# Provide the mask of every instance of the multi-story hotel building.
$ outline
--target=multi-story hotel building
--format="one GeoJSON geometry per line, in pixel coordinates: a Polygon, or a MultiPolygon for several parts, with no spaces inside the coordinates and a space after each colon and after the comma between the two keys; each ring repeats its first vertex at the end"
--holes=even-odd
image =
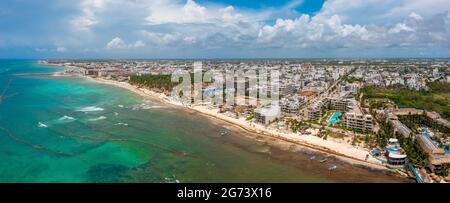
{"type": "Polygon", "coordinates": [[[366,132],[371,131],[373,131],[373,119],[372,115],[368,114],[364,114],[361,110],[356,100],[352,99],[354,100],[349,100],[349,104],[347,108],[349,108],[349,112],[345,113],[344,126],[349,129],[353,129],[366,132]]]}

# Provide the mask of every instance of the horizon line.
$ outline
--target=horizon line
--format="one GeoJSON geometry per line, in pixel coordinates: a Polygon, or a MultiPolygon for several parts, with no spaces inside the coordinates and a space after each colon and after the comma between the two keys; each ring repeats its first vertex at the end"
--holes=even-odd
{"type": "Polygon", "coordinates": [[[302,57],[258,57],[234,58],[233,57],[227,58],[222,58],[218,57],[212,58],[204,57],[206,58],[193,58],[195,57],[189,58],[190,57],[182,58],[133,58],[104,58],[98,57],[100,58],[0,58],[0,60],[87,60],[146,60],[450,60],[450,57],[302,57]]]}

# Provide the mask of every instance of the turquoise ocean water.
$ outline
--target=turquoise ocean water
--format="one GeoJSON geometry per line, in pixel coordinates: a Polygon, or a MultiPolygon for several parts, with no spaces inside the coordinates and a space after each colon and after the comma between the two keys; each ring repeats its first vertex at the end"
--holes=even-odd
{"type": "Polygon", "coordinates": [[[111,86],[99,84],[79,77],[56,77],[50,74],[61,69],[39,65],[35,61],[19,60],[0,60],[0,89],[3,93],[0,106],[0,182],[235,182],[395,182],[403,180],[397,178],[350,166],[342,166],[342,171],[332,175],[326,170],[326,166],[318,163],[310,163],[306,155],[300,154],[294,158],[291,153],[280,152],[264,144],[239,136],[240,131],[233,131],[232,135],[224,138],[219,136],[223,124],[215,122],[195,113],[187,112],[153,101],[146,100],[126,90],[111,86]]]}

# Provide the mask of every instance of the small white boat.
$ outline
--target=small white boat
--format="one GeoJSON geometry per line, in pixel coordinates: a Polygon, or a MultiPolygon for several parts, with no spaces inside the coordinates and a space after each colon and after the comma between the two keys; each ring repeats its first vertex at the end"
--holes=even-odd
{"type": "Polygon", "coordinates": [[[337,166],[335,164],[331,164],[328,168],[329,171],[332,171],[337,169],[337,166]]]}
{"type": "Polygon", "coordinates": [[[313,160],[317,159],[316,158],[316,156],[312,156],[308,159],[313,160]]]}
{"type": "Polygon", "coordinates": [[[221,133],[221,136],[225,136],[229,134],[229,129],[225,128],[224,128],[221,133]]]}

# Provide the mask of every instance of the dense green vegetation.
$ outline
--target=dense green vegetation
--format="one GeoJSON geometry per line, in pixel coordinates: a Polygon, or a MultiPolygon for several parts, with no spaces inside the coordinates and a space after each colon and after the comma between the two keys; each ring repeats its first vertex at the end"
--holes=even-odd
{"type": "Polygon", "coordinates": [[[356,78],[351,76],[344,76],[343,79],[344,82],[352,83],[357,82],[363,82],[363,79],[356,78]]]}
{"type": "MultiPolygon", "coordinates": [[[[449,94],[450,92],[450,83],[445,82],[441,81],[436,81],[434,82],[428,83],[428,85],[433,92],[436,93],[440,93],[449,94]]],[[[447,97],[448,99],[448,94],[447,97]]]]}
{"type": "Polygon", "coordinates": [[[137,85],[142,86],[148,88],[156,89],[160,90],[164,92],[167,91],[171,91],[175,86],[179,84],[180,83],[173,83],[171,80],[171,75],[145,75],[141,76],[133,75],[130,78],[130,83],[134,85],[137,85]]]}
{"type": "Polygon", "coordinates": [[[444,164],[443,167],[443,169],[441,173],[437,175],[440,175],[444,177],[448,176],[449,174],[450,164],[444,164]]]}
{"type": "Polygon", "coordinates": [[[287,125],[290,126],[291,130],[295,133],[299,132],[301,129],[309,125],[305,123],[305,122],[294,119],[290,119],[286,121],[287,125]]]}
{"type": "Polygon", "coordinates": [[[431,128],[442,133],[444,137],[446,137],[450,135],[450,129],[440,124],[436,121],[431,119],[427,119],[425,116],[421,115],[409,115],[407,116],[402,116],[399,118],[401,122],[411,129],[416,132],[419,127],[422,127],[426,126],[431,128]]]}
{"type": "Polygon", "coordinates": [[[379,122],[380,126],[380,130],[375,136],[375,140],[378,146],[379,146],[384,149],[387,145],[389,138],[391,138],[392,137],[393,127],[389,122],[381,121],[379,122]]]}
{"type": "Polygon", "coordinates": [[[407,155],[408,159],[408,161],[416,167],[417,167],[421,168],[425,166],[427,157],[426,153],[423,151],[418,142],[416,139],[412,139],[408,137],[405,137],[401,135],[397,135],[397,137],[401,146],[405,151],[407,155]]]}
{"type": "MultiPolygon", "coordinates": [[[[142,86],[147,88],[156,89],[157,89],[163,92],[170,91],[176,86],[182,82],[182,79],[180,78],[179,82],[175,82],[175,83],[171,81],[171,75],[152,75],[148,74],[150,75],[141,75],[143,76],[131,75],[130,78],[130,83],[136,85],[142,86]]],[[[191,73],[190,76],[191,80],[191,84],[194,84],[194,73],[191,73]]],[[[211,82],[205,82],[205,84],[209,84],[213,82],[211,82]]],[[[203,72],[203,77],[205,73],[206,72],[203,72]]]]}
{"type": "Polygon", "coordinates": [[[442,82],[432,82],[434,83],[429,83],[430,91],[417,91],[408,89],[402,86],[395,86],[386,88],[384,87],[376,87],[370,86],[362,88],[362,91],[365,99],[370,98],[387,98],[391,100],[401,107],[413,107],[430,111],[434,111],[438,113],[443,117],[450,120],[450,106],[448,106],[450,103],[450,88],[448,83],[442,82]]]}

